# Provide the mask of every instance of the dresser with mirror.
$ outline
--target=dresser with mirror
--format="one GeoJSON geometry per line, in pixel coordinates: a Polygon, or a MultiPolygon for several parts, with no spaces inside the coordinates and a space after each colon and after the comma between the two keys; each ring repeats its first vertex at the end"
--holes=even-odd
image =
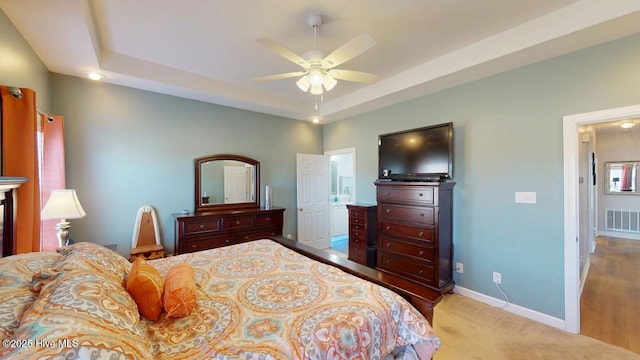
{"type": "Polygon", "coordinates": [[[269,237],[282,235],[284,208],[272,207],[266,209],[260,206],[260,163],[256,160],[235,154],[219,154],[200,157],[194,160],[194,202],[195,206],[193,212],[174,214],[175,224],[175,253],[179,254],[210,249],[269,237]]]}

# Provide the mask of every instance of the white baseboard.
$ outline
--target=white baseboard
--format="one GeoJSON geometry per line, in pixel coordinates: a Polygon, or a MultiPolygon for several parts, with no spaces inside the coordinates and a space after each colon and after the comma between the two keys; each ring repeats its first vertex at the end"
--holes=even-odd
{"type": "Polygon", "coordinates": [[[631,240],[640,240],[640,234],[626,232],[620,231],[599,231],[597,236],[604,236],[620,238],[631,240]]]}
{"type": "Polygon", "coordinates": [[[565,330],[565,321],[561,319],[514,304],[510,304],[503,308],[505,301],[491,297],[481,293],[458,286],[454,286],[454,292],[495,307],[499,307],[506,311],[559,329],[565,330]]]}
{"type": "Polygon", "coordinates": [[[580,279],[579,290],[579,294],[581,297],[586,281],[590,268],[590,256],[589,256],[582,271],[582,274],[580,279]]]}

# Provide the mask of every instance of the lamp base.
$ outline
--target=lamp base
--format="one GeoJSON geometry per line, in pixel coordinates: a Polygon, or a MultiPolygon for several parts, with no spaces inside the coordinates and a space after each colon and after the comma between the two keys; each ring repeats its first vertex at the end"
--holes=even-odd
{"type": "Polygon", "coordinates": [[[56,235],[59,243],[59,247],[63,247],[63,246],[67,245],[69,233],[68,229],[71,227],[69,222],[68,222],[61,218],[61,222],[56,225],[56,229],[58,229],[58,231],[56,235]]]}

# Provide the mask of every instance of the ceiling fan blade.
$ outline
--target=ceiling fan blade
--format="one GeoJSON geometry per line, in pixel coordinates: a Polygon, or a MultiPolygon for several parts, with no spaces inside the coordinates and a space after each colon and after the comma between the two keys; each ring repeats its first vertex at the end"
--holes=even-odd
{"type": "Polygon", "coordinates": [[[374,74],[364,72],[349,70],[332,69],[326,73],[336,79],[354,82],[367,83],[374,83],[379,80],[379,76],[374,74]]]}
{"type": "Polygon", "coordinates": [[[302,71],[298,71],[300,72],[295,72],[285,73],[268,76],[257,78],[251,79],[254,81],[267,81],[276,80],[294,77],[302,76],[306,74],[308,72],[302,71]]]}
{"type": "Polygon", "coordinates": [[[265,46],[269,48],[276,53],[288,60],[301,66],[306,68],[307,61],[301,57],[290,50],[272,40],[268,38],[259,38],[257,41],[265,46]]]}
{"type": "Polygon", "coordinates": [[[340,65],[361,54],[375,45],[377,41],[365,32],[344,44],[323,59],[322,62],[323,67],[329,69],[340,65]]]}

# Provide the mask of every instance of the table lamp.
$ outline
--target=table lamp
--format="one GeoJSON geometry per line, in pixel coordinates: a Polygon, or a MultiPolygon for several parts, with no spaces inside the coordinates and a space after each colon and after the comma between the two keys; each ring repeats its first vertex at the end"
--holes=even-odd
{"type": "Polygon", "coordinates": [[[59,190],[52,190],[48,200],[41,212],[41,217],[43,220],[52,219],[60,219],[60,223],[56,224],[56,229],[58,229],[57,236],[60,247],[67,245],[70,224],[66,219],[76,219],[83,218],[86,214],[79,201],[76,193],[74,189],[61,189],[59,190]]]}

